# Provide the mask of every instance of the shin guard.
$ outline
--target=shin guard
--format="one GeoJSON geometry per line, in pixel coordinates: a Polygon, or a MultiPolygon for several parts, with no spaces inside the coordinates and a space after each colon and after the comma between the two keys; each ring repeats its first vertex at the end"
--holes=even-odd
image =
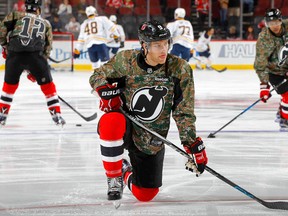
{"type": "Polygon", "coordinates": [[[57,113],[61,113],[60,105],[58,97],[56,90],[55,84],[52,82],[46,84],[40,85],[40,87],[46,98],[47,104],[49,110],[51,115],[55,115],[57,113]]]}
{"type": "Polygon", "coordinates": [[[19,85],[19,83],[15,84],[9,84],[5,82],[4,82],[2,90],[1,98],[0,99],[0,113],[7,116],[9,112],[11,105],[13,101],[13,97],[19,85]]]}
{"type": "Polygon", "coordinates": [[[283,93],[285,94],[281,94],[282,98],[281,105],[281,117],[285,119],[288,119],[288,92],[283,93]]]}
{"type": "Polygon", "coordinates": [[[101,153],[102,157],[103,165],[106,172],[106,177],[112,178],[122,176],[122,162],[124,150],[123,143],[123,137],[125,133],[126,129],[126,120],[123,114],[118,112],[110,112],[104,114],[99,121],[98,126],[98,132],[100,136],[101,153]]]}

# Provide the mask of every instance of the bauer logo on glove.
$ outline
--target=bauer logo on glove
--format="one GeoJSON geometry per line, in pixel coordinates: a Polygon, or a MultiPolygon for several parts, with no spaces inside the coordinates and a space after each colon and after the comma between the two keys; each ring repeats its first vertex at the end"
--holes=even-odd
{"type": "Polygon", "coordinates": [[[117,110],[121,107],[123,103],[121,97],[120,98],[121,90],[121,89],[117,87],[117,83],[113,84],[108,84],[102,85],[96,88],[95,90],[100,97],[100,105],[99,107],[101,111],[108,112],[113,110],[117,110]]]}
{"type": "Polygon", "coordinates": [[[120,94],[121,93],[120,89],[109,89],[105,88],[103,89],[99,89],[98,94],[99,92],[99,95],[101,98],[110,99],[120,94]]]}

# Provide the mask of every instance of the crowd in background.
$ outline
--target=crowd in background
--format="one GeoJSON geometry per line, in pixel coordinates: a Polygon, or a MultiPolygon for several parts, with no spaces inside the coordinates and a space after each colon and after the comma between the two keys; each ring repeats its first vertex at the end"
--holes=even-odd
{"type": "MultiPolygon", "coordinates": [[[[99,15],[107,15],[105,16],[116,15],[118,18],[118,23],[123,25],[127,39],[137,39],[137,28],[138,24],[147,19],[147,0],[43,0],[43,8],[42,15],[51,22],[54,32],[72,32],[77,39],[81,23],[86,19],[85,8],[90,5],[96,7],[99,15]]],[[[215,32],[214,39],[240,40],[239,39],[255,40],[262,27],[261,23],[262,19],[257,19],[253,17],[254,10],[261,0],[243,0],[243,13],[252,18],[242,27],[242,35],[240,35],[240,4],[241,0],[212,0],[211,10],[212,14],[212,21],[211,25],[215,28],[215,32]]],[[[209,0],[181,0],[181,7],[185,8],[186,12],[186,18],[191,22],[194,29],[195,39],[199,38],[199,33],[208,27],[209,7],[209,0]]],[[[174,19],[174,11],[178,6],[178,0],[154,0],[150,2],[150,19],[155,18],[161,22],[168,23],[174,19]]],[[[24,4],[25,0],[19,0],[15,2],[13,10],[25,10],[24,4]]]]}

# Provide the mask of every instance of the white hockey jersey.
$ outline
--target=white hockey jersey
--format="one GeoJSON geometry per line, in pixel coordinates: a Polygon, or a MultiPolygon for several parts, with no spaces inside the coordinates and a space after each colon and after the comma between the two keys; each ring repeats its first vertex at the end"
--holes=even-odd
{"type": "Polygon", "coordinates": [[[115,47],[120,47],[120,41],[123,42],[125,41],[125,35],[124,30],[122,26],[118,24],[116,24],[116,30],[119,34],[120,35],[120,39],[117,43],[114,39],[114,35],[112,34],[109,35],[108,40],[109,40],[107,46],[110,47],[115,48],[113,47],[117,48],[115,47]]]}
{"type": "Polygon", "coordinates": [[[197,42],[196,49],[196,51],[201,52],[202,52],[206,51],[209,47],[209,46],[211,39],[212,35],[208,36],[208,38],[206,37],[205,36],[206,31],[202,32],[202,33],[197,42]]]}
{"type": "Polygon", "coordinates": [[[190,21],[182,19],[178,19],[180,20],[176,20],[167,24],[167,28],[169,29],[173,40],[173,44],[179,44],[185,47],[192,49],[193,47],[194,37],[194,33],[193,28],[190,22],[190,21]]]}
{"type": "Polygon", "coordinates": [[[112,34],[118,37],[121,35],[116,31],[116,25],[105,16],[94,16],[96,17],[86,19],[81,25],[80,30],[80,34],[79,34],[77,43],[75,48],[80,51],[83,50],[83,47],[85,44],[86,48],[90,48],[93,44],[103,44],[103,43],[107,44],[108,40],[108,36],[112,34]]]}

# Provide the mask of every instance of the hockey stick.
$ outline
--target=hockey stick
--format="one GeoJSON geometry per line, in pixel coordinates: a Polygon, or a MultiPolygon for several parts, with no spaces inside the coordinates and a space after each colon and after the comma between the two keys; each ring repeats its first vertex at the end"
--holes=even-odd
{"type": "Polygon", "coordinates": [[[52,58],[49,56],[49,60],[55,63],[59,63],[63,62],[72,58],[72,56],[69,57],[62,60],[56,60],[52,58]]]}
{"type": "MultiPolygon", "coordinates": [[[[72,54],[70,57],[60,60],[56,60],[52,58],[49,56],[49,60],[55,63],[59,63],[63,62],[72,58],[72,54]]],[[[85,52],[81,52],[81,54],[87,53],[89,51],[83,51],[85,52]]]]}
{"type": "MultiPolygon", "coordinates": [[[[221,175],[211,168],[207,166],[205,168],[206,171],[223,181],[239,191],[249,197],[255,200],[259,203],[268,208],[273,209],[277,209],[288,210],[288,202],[282,202],[284,201],[278,202],[268,202],[261,199],[255,196],[243,188],[221,175]]],[[[143,129],[147,131],[161,140],[167,145],[185,157],[189,159],[191,159],[191,158],[185,151],[181,149],[171,142],[157,133],[151,130],[138,121],[136,118],[127,113],[121,109],[122,113],[129,119],[138,126],[143,129]]]]}
{"type": "MultiPolygon", "coordinates": [[[[241,115],[250,109],[259,102],[263,99],[263,98],[264,97],[260,98],[254,102],[254,103],[249,106],[236,116],[223,126],[219,129],[217,131],[213,132],[208,135],[208,138],[215,138],[215,134],[216,134],[222,130],[224,128],[231,123],[241,115]]],[[[285,78],[283,81],[272,89],[271,88],[270,93],[274,91],[275,89],[279,88],[282,84],[286,82],[285,78]]]]}
{"type": "MultiPolygon", "coordinates": [[[[241,115],[250,109],[255,105],[263,99],[261,98],[259,99],[252,104],[241,112],[241,113],[236,116],[223,126],[221,128],[214,132],[209,134],[208,137],[209,138],[215,138],[215,134],[216,134],[222,130],[224,128],[235,120],[241,115]]],[[[271,92],[275,89],[273,89],[269,92],[271,92]]]]}
{"type": "Polygon", "coordinates": [[[97,112],[92,115],[93,116],[87,117],[84,116],[80,113],[67,102],[61,97],[58,95],[58,98],[63,102],[76,113],[86,121],[91,121],[97,118],[97,112]]]}
{"type": "MultiPolygon", "coordinates": [[[[227,69],[227,67],[221,68],[223,69],[218,69],[212,66],[210,66],[212,69],[220,73],[226,71],[227,69]]],[[[194,59],[199,61],[202,62],[201,59],[195,57],[191,57],[194,58],[194,59]]]]}

